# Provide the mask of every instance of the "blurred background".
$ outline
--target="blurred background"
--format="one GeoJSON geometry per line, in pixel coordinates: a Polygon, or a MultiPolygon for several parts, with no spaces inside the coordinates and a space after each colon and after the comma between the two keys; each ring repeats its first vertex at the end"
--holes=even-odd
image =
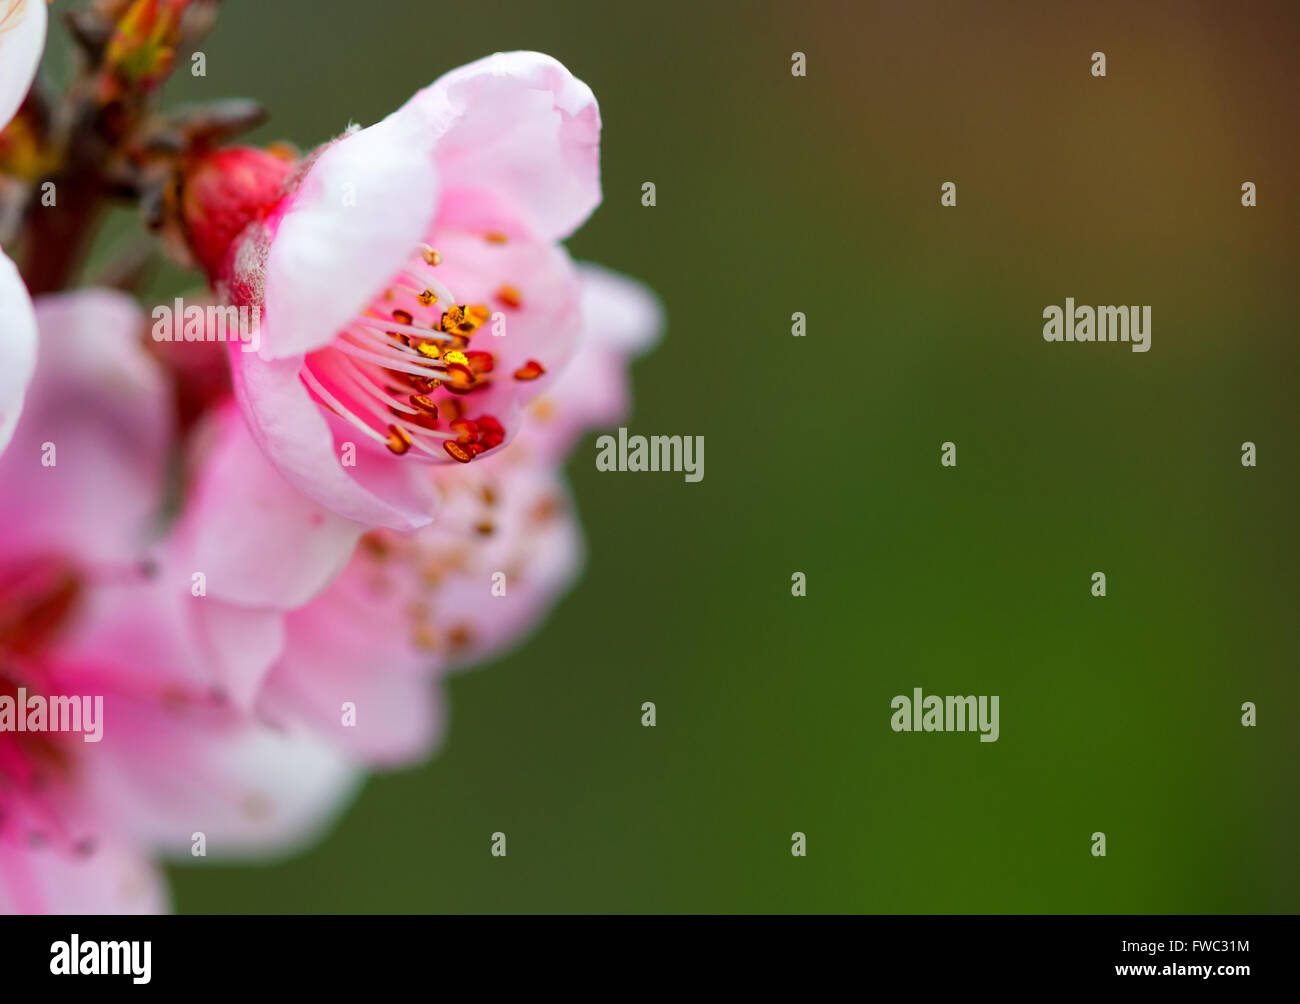
{"type": "MultiPolygon", "coordinates": [[[[1297,679],[1296,219],[1298,7],[1290,3],[683,3],[230,0],[206,46],[207,78],[177,74],[168,103],[253,96],[273,112],[253,139],[310,145],[383,116],[444,71],[496,50],[534,48],[555,55],[592,86],[602,106],[604,205],[570,243],[572,252],[643,279],[663,297],[671,323],[664,343],[636,367],[632,432],[705,436],[705,479],[694,485],[673,474],[597,474],[593,434],[570,466],[591,552],[584,578],[537,635],[513,655],[447,682],[448,727],[438,754],[421,768],[378,777],[316,848],[268,865],[184,864],[171,871],[180,912],[796,911],[801,912],[1294,912],[1300,908],[1297,679]],[[1152,304],[1152,349],[1043,342],[1041,310],[1070,295],[1080,304],[1152,304]],[[890,699],[917,687],[929,694],[1000,694],[1001,739],[982,745],[974,734],[893,734],[890,699]],[[489,855],[490,834],[508,833],[508,858],[489,855]],[[938,464],[943,441],[957,443],[958,468],[938,464]],[[658,727],[641,727],[641,702],[657,702],[658,727]],[[957,208],[940,208],[942,182],[957,183],[957,208]],[[1108,597],[1090,596],[1092,572],[1107,572],[1108,597]],[[1240,206],[1242,182],[1258,185],[1258,208],[1240,206]],[[1258,444],[1258,468],[1239,463],[1244,440],[1258,444]],[[1242,728],[1240,705],[1257,703],[1258,727],[1242,728]],[[808,596],[791,597],[792,572],[808,574],[808,596]],[[790,856],[792,832],[807,834],[807,858],[790,856]],[[807,314],[808,336],[791,338],[792,312],[807,314]],[[791,77],[792,52],[807,54],[807,77],[791,77]],[[1106,832],[1108,856],[1091,856],[1092,832],[1106,832]],[[657,184],[657,207],[640,205],[642,182],[657,184]],[[1107,77],[1090,75],[1095,50],[1107,53],[1107,77]]],[[[168,299],[192,283],[178,269],[158,275],[150,293],[168,299]]]]}

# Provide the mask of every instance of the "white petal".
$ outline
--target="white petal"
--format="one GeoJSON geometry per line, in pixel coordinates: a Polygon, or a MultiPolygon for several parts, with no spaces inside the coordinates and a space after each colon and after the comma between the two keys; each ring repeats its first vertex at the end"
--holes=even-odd
{"type": "Polygon", "coordinates": [[[7,124],[17,111],[29,90],[41,58],[46,33],[47,13],[45,0],[0,0],[0,128],[7,124]]]}
{"type": "Polygon", "coordinates": [[[535,236],[542,239],[564,239],[580,226],[600,202],[599,155],[600,117],[593,91],[554,58],[538,52],[501,52],[453,70],[417,94],[406,105],[424,116],[428,130],[436,136],[435,157],[445,199],[454,201],[467,193],[480,193],[527,224],[535,236]]]}
{"type": "Polygon", "coordinates": [[[329,343],[347,322],[379,294],[423,240],[436,209],[437,183],[431,159],[432,136],[416,116],[401,110],[372,126],[347,136],[325,149],[288,201],[273,236],[266,265],[265,324],[261,358],[274,360],[304,354],[329,343]]]}
{"type": "Polygon", "coordinates": [[[36,321],[32,303],[16,266],[0,251],[0,453],[8,445],[22,409],[25,393],[35,368],[37,337],[36,321]]]}

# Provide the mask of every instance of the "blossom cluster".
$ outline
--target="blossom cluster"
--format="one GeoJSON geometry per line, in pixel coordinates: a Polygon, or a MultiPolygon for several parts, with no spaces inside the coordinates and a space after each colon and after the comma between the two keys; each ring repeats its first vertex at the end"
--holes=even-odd
{"type": "Polygon", "coordinates": [[[645,286],[596,265],[572,262],[562,243],[599,205],[599,111],[591,90],[552,57],[530,52],[498,53],[445,74],[379,123],[350,130],[310,152],[228,144],[230,106],[170,126],[154,109],[159,87],[203,4],[176,0],[100,0],[70,23],[85,51],[80,116],[59,115],[31,86],[47,36],[45,0],[0,0],[0,194],[0,235],[22,266],[0,253],[0,912],[161,912],[169,903],[157,862],[166,855],[259,856],[285,852],[322,830],[368,771],[418,762],[434,749],[443,717],[438,680],[519,643],[579,573],[584,543],[562,467],[585,433],[617,423],[629,407],[628,363],[659,337],[660,306],[645,286]],[[150,218],[154,244],[201,273],[207,289],[190,302],[240,308],[257,319],[256,344],[213,336],[162,338],[128,282],[76,284],[81,191],[97,177],[129,192],[150,218]],[[98,736],[41,726],[29,702],[65,712],[94,697],[98,736]],[[85,122],[108,123],[88,141],[85,122]]]}

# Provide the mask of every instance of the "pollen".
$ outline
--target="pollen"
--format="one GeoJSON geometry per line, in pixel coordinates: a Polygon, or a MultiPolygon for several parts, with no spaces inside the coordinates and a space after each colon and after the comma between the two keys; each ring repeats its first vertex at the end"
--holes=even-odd
{"type": "Polygon", "coordinates": [[[461,445],[466,445],[477,440],[478,424],[472,420],[462,419],[457,419],[450,423],[451,430],[457,433],[458,441],[461,445]]]}
{"type": "Polygon", "coordinates": [[[464,319],[464,309],[458,305],[454,305],[441,314],[440,327],[445,332],[452,332],[464,319]]]}
{"type": "Polygon", "coordinates": [[[460,363],[452,362],[447,364],[446,375],[448,379],[445,385],[447,390],[457,394],[466,394],[472,390],[477,378],[467,365],[460,363]]]}
{"type": "Polygon", "coordinates": [[[525,381],[529,381],[537,379],[546,372],[543,366],[536,359],[529,359],[524,365],[515,371],[513,375],[516,380],[525,381]]]}
{"type": "Polygon", "coordinates": [[[449,632],[448,641],[453,650],[462,650],[469,647],[474,642],[474,632],[468,624],[461,623],[452,627],[449,632]]]}
{"type": "Polygon", "coordinates": [[[518,309],[522,303],[522,297],[518,288],[509,284],[501,286],[497,293],[497,298],[506,306],[513,309],[518,309]]]}
{"type": "Polygon", "coordinates": [[[484,305],[452,305],[441,315],[439,327],[444,332],[453,334],[459,337],[468,337],[478,330],[491,315],[484,305]]]}
{"type": "Polygon", "coordinates": [[[432,289],[426,288],[416,296],[421,306],[429,307],[437,301],[437,297],[432,289]]]}
{"type": "Polygon", "coordinates": [[[442,263],[442,257],[438,251],[434,249],[426,249],[423,253],[423,259],[425,263],[431,266],[436,266],[442,263]]]}
{"type": "Polygon", "coordinates": [[[377,532],[371,532],[361,538],[360,543],[371,556],[378,560],[385,560],[391,555],[392,551],[390,544],[377,532]]]}
{"type": "Polygon", "coordinates": [[[391,315],[394,320],[403,325],[411,325],[413,322],[413,316],[407,311],[403,309],[394,309],[391,315]]]}
{"type": "Polygon", "coordinates": [[[448,363],[454,363],[462,365],[468,365],[468,360],[465,353],[457,349],[453,349],[444,353],[443,356],[444,361],[448,363]]]}
{"type": "Polygon", "coordinates": [[[473,455],[460,443],[448,440],[443,443],[444,450],[455,460],[461,463],[469,463],[473,455]]]}
{"type": "Polygon", "coordinates": [[[388,435],[387,448],[396,455],[403,455],[410,449],[412,442],[409,434],[403,429],[395,425],[390,424],[387,428],[388,435]]]}
{"type": "Polygon", "coordinates": [[[435,630],[427,625],[421,625],[414,630],[411,639],[413,645],[418,649],[425,651],[433,651],[437,649],[439,644],[439,639],[435,630]]]}
{"type": "Polygon", "coordinates": [[[498,231],[491,231],[484,234],[484,239],[491,244],[502,245],[508,243],[508,236],[498,231]]]}
{"type": "Polygon", "coordinates": [[[494,358],[490,353],[482,351],[469,351],[464,353],[467,363],[476,374],[481,374],[491,372],[494,367],[494,358]]]}
{"type": "Polygon", "coordinates": [[[409,403],[435,419],[438,415],[438,409],[436,404],[429,396],[422,394],[414,394],[409,396],[409,403]]]}
{"type": "Polygon", "coordinates": [[[430,341],[423,341],[414,346],[419,353],[427,358],[437,360],[443,357],[442,349],[435,343],[430,341]]]}

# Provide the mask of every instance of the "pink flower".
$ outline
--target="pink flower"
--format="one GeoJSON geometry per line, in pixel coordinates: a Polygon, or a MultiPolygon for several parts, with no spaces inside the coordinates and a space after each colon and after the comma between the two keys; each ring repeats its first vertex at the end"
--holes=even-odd
{"type": "MultiPolygon", "coordinates": [[[[23,404],[24,392],[35,364],[36,326],[30,298],[17,270],[5,254],[0,250],[0,454],[11,438],[23,404]]],[[[24,100],[36,72],[43,48],[47,19],[46,4],[40,0],[0,0],[0,131],[10,121],[24,100]]]]}
{"type": "MultiPolygon", "coordinates": [[[[469,462],[498,450],[517,430],[523,405],[550,385],[572,353],[580,322],[579,277],[559,242],[583,222],[600,200],[598,161],[599,116],[592,92],[553,58],[518,51],[489,57],[445,75],[385,120],[319,148],[289,177],[272,209],[258,213],[216,265],[213,234],[227,234],[258,199],[242,200],[227,186],[228,171],[196,170],[198,196],[187,210],[192,246],[208,261],[218,288],[235,301],[263,307],[260,352],[230,352],[236,395],[260,446],[296,487],[336,512],[359,522],[408,530],[430,522],[436,503],[427,463],[469,462]]],[[[248,152],[243,159],[249,184],[257,188],[274,176],[273,166],[248,152]]]]}
{"type": "Polygon", "coordinates": [[[442,672],[486,657],[517,641],[534,627],[577,575],[583,546],[566,485],[553,467],[525,463],[513,450],[473,467],[425,469],[445,499],[437,522],[407,534],[381,528],[363,535],[367,528],[336,516],[300,494],[265,460],[238,414],[218,415],[208,434],[213,435],[178,533],[178,548],[192,567],[206,569],[210,595],[192,611],[195,638],[228,640],[222,661],[234,701],[255,718],[286,727],[305,727],[367,762],[392,766],[428,754],[442,719],[433,681],[442,672]]]}
{"type": "Polygon", "coordinates": [[[194,833],[204,833],[210,854],[261,852],[307,836],[351,788],[355,774],[343,757],[303,731],[276,731],[246,719],[215,680],[214,658],[185,631],[187,606],[198,603],[153,543],[170,441],[168,387],[138,341],[145,319],[127,296],[91,290],[36,301],[41,340],[37,368],[9,450],[0,460],[0,551],[0,696],[14,713],[20,696],[85,698],[101,702],[98,742],[69,731],[0,729],[0,910],[106,912],[159,910],[166,902],[150,855],[189,850],[194,833]]]}
{"type": "Polygon", "coordinates": [[[195,628],[195,637],[239,637],[247,658],[226,660],[226,667],[242,667],[227,684],[252,714],[275,722],[305,724],[371,763],[393,765],[425,756],[436,741],[442,714],[435,679],[446,672],[485,660],[524,639],[572,583],[580,570],[583,545],[569,492],[557,468],[576,439],[590,428],[621,420],[628,409],[627,361],[656,338],[663,319],[657,300],[640,284],[602,268],[580,265],[582,324],[577,353],[551,390],[532,404],[516,442],[468,467],[423,468],[444,500],[437,521],[415,532],[372,531],[353,549],[364,527],[341,518],[296,492],[263,457],[237,415],[217,416],[179,533],[193,567],[209,569],[209,598],[195,613],[209,623],[195,628]],[[220,630],[221,618],[243,618],[241,630],[220,630]],[[261,635],[275,640],[262,648],[251,641],[261,635]]]}

